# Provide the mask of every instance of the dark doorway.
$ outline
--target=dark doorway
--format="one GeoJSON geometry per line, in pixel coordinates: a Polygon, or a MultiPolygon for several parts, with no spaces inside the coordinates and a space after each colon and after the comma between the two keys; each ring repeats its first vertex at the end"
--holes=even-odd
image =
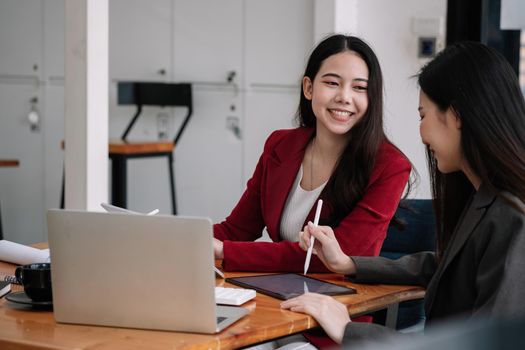
{"type": "Polygon", "coordinates": [[[459,41],[469,40],[472,41],[478,41],[496,49],[505,56],[515,71],[519,76],[520,54],[520,30],[500,30],[501,0],[448,0],[447,9],[447,45],[459,41]]]}

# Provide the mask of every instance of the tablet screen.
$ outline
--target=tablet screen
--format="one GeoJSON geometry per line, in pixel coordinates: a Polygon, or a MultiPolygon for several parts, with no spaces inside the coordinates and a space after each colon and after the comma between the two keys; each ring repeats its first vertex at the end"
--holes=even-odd
{"type": "Polygon", "coordinates": [[[248,276],[232,278],[227,278],[226,281],[242,287],[254,289],[259,292],[279,299],[286,300],[308,292],[330,295],[352,294],[356,293],[355,289],[342,286],[298,274],[287,273],[285,274],[276,274],[268,275],[248,276]]]}

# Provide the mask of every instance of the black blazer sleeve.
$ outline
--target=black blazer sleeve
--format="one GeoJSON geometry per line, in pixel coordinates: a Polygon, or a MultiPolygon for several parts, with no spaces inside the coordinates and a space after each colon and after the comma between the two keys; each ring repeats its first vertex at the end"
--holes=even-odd
{"type": "Polygon", "coordinates": [[[525,315],[525,216],[516,209],[506,206],[494,206],[496,207],[489,223],[480,230],[479,236],[485,238],[477,240],[478,246],[476,250],[480,256],[478,269],[475,280],[477,293],[475,301],[473,316],[481,315],[502,316],[508,317],[525,315]]]}
{"type": "Polygon", "coordinates": [[[402,284],[420,285],[426,287],[433,275],[437,267],[435,253],[426,251],[404,256],[398,259],[394,260],[381,257],[351,257],[356,265],[356,275],[350,278],[353,282],[362,283],[402,284]]]}
{"type": "Polygon", "coordinates": [[[384,343],[388,343],[394,337],[399,337],[403,334],[392,329],[376,324],[365,323],[359,322],[349,322],[346,326],[345,331],[342,342],[342,345],[346,348],[347,346],[366,341],[367,342],[372,341],[384,343]]]}

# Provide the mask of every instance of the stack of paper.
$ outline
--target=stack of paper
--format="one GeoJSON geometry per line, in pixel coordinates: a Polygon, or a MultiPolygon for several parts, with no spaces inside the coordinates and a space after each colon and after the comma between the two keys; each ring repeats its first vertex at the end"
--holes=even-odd
{"type": "Polygon", "coordinates": [[[5,240],[0,240],[0,261],[21,265],[36,263],[49,262],[50,260],[50,256],[49,249],[38,249],[13,242],[5,240]]]}

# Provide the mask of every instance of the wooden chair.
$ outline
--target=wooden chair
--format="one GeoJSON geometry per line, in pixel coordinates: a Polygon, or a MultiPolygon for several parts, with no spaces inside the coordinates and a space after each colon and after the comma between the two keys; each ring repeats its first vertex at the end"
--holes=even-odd
{"type": "MultiPolygon", "coordinates": [[[[173,152],[183,133],[189,121],[193,111],[192,94],[192,85],[187,83],[127,82],[118,82],[118,105],[137,105],[137,110],[122,135],[120,141],[109,143],[109,156],[112,161],[112,204],[123,208],[127,208],[127,160],[135,158],[158,157],[167,157],[168,167],[172,208],[173,215],[177,215],[176,195],[174,175],[174,163],[173,152]],[[172,141],[158,141],[138,142],[130,141],[126,138],[141,114],[143,106],[164,106],[187,107],[187,113],[172,141]]],[[[61,208],[64,208],[64,181],[62,181],[61,208]]]]}
{"type": "Polygon", "coordinates": [[[134,158],[157,157],[166,157],[168,164],[172,210],[173,215],[177,215],[176,195],[174,175],[174,163],[173,152],[183,133],[189,121],[193,111],[192,96],[192,85],[187,83],[128,82],[118,82],[118,105],[137,105],[137,110],[121,137],[120,142],[109,142],[109,156],[112,160],[112,204],[122,207],[127,207],[127,160],[134,158]],[[172,141],[136,142],[128,141],[127,137],[142,111],[142,107],[147,105],[152,106],[165,106],[186,107],[187,113],[172,141]]]}

